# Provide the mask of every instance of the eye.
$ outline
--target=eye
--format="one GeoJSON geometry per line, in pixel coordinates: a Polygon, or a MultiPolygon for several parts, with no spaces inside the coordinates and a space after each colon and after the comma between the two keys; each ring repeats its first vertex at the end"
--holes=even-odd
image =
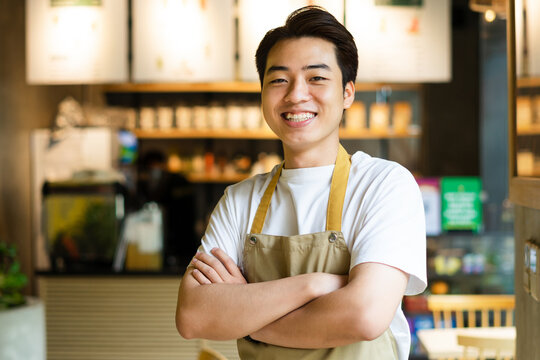
{"type": "Polygon", "coordinates": [[[278,79],[274,79],[268,82],[271,84],[273,84],[284,83],[286,80],[282,78],[276,78],[278,79]]]}
{"type": "Polygon", "coordinates": [[[310,79],[313,81],[320,81],[327,80],[327,78],[320,76],[314,76],[310,79]]]}

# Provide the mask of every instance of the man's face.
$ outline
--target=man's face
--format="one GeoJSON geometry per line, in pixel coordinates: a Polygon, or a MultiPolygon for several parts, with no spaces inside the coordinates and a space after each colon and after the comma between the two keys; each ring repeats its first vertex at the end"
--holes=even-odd
{"type": "Polygon", "coordinates": [[[354,99],[354,85],[350,81],[343,90],[341,70],[338,65],[333,44],[323,39],[311,37],[281,40],[270,51],[268,55],[262,89],[262,107],[264,117],[270,127],[278,136],[282,140],[285,147],[294,150],[303,150],[317,146],[330,146],[339,142],[339,126],[343,111],[350,106],[354,99]]]}

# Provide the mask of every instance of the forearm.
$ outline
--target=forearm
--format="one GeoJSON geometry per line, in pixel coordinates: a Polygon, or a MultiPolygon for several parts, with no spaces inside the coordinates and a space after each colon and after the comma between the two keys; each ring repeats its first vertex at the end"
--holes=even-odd
{"type": "Polygon", "coordinates": [[[267,343],[286,347],[299,348],[330,348],[349,344],[362,340],[368,340],[361,330],[358,318],[358,305],[343,296],[344,288],[318,298],[268,325],[251,335],[253,339],[267,343]]]}
{"type": "Polygon", "coordinates": [[[181,335],[187,338],[203,338],[217,340],[223,340],[239,338],[251,333],[273,322],[317,297],[327,292],[316,285],[318,276],[325,276],[321,274],[307,274],[266,282],[247,284],[219,284],[199,285],[190,274],[186,274],[180,288],[176,319],[178,329],[181,335]]]}
{"type": "Polygon", "coordinates": [[[345,345],[364,340],[372,340],[380,336],[389,326],[401,301],[407,280],[407,276],[403,273],[392,268],[382,265],[368,263],[355,266],[351,272],[350,281],[346,286],[318,298],[261,329],[250,336],[256,340],[285,347],[304,348],[327,348],[345,345]]]}

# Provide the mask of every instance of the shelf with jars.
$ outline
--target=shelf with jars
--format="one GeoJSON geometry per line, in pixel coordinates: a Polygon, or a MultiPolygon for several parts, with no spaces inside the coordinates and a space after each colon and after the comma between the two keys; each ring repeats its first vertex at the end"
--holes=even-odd
{"type": "MultiPolygon", "coordinates": [[[[232,82],[186,83],[130,83],[105,85],[102,89],[110,107],[122,109],[124,116],[123,127],[131,131],[139,144],[139,155],[143,156],[146,151],[160,150],[167,158],[173,154],[182,158],[182,164],[191,164],[193,159],[204,158],[207,153],[213,154],[217,171],[207,169],[196,171],[185,168],[179,171],[192,183],[211,184],[235,183],[254,173],[251,168],[225,174],[224,167],[218,164],[218,158],[226,158],[225,162],[234,164],[233,159],[240,154],[251,158],[251,164],[256,165],[260,154],[281,154],[281,147],[276,136],[267,125],[262,116],[260,105],[260,84],[256,82],[232,82]]],[[[421,102],[422,84],[404,83],[397,84],[377,83],[357,83],[355,101],[346,112],[339,131],[340,139],[344,140],[350,151],[363,150],[373,155],[398,161],[406,166],[417,163],[419,142],[422,135],[421,102]],[[398,159],[392,159],[392,154],[398,154],[398,159]]],[[[139,171],[140,177],[145,176],[139,171]]]]}
{"type": "MultiPolygon", "coordinates": [[[[105,87],[106,94],[112,99],[112,105],[118,105],[118,95],[123,99],[119,104],[132,110],[125,127],[133,131],[139,140],[152,139],[236,139],[273,140],[278,139],[267,126],[261,115],[258,83],[213,83],[209,84],[124,84],[105,87]]],[[[420,85],[408,84],[389,85],[379,84],[358,84],[361,89],[357,91],[356,100],[346,112],[340,131],[340,138],[347,140],[415,139],[421,136],[419,108],[419,93],[420,85]]]]}

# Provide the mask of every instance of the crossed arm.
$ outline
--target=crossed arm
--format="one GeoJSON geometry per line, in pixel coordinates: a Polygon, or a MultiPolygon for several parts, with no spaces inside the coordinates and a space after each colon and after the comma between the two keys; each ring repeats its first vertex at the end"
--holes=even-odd
{"type": "Polygon", "coordinates": [[[395,268],[377,263],[364,263],[353,267],[348,277],[323,273],[304,274],[267,282],[247,284],[236,264],[221,249],[212,249],[212,255],[201,253],[197,254],[193,263],[194,269],[186,272],[180,286],[176,318],[177,328],[184,338],[204,338],[216,340],[236,339],[248,335],[257,340],[280,346],[299,348],[322,348],[339,346],[363,340],[374,340],[387,329],[403,296],[408,278],[407,274],[395,268]]]}

